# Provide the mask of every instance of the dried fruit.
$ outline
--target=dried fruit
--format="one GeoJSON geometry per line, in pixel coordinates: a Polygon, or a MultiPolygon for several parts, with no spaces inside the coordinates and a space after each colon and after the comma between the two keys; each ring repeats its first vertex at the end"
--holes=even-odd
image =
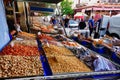
{"type": "Polygon", "coordinates": [[[4,48],[0,53],[0,55],[15,55],[28,56],[37,56],[38,55],[39,56],[38,48],[34,46],[30,46],[18,44],[16,44],[12,47],[9,45],[4,48]]]}

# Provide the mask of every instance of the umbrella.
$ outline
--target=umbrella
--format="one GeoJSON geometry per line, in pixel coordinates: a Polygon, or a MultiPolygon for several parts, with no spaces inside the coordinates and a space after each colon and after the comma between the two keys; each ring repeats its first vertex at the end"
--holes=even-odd
{"type": "Polygon", "coordinates": [[[86,14],[81,12],[77,12],[74,16],[74,18],[78,18],[81,19],[79,18],[85,19],[83,18],[89,15],[86,14]]]}

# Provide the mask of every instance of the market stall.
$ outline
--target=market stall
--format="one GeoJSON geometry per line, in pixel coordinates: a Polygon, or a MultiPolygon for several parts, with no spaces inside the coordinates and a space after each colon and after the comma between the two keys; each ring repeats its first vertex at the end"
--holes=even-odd
{"type": "MultiPolygon", "coordinates": [[[[93,39],[89,37],[90,38],[87,38],[83,35],[78,35],[77,40],[77,42],[86,47],[94,51],[107,58],[119,64],[120,64],[119,61],[120,60],[119,55],[119,39],[116,39],[111,37],[107,35],[102,38],[98,39],[93,39]]],[[[75,38],[74,40],[76,40],[75,38]]]]}
{"type": "MultiPolygon", "coordinates": [[[[82,72],[87,72],[87,74],[90,70],[91,73],[94,73],[94,71],[102,71],[119,69],[120,68],[115,68],[115,67],[112,63],[118,66],[120,65],[118,65],[113,62],[109,61],[109,60],[104,58],[96,53],[80,45],[74,41],[69,39],[66,37],[62,35],[53,35],[41,34],[40,36],[39,34],[39,39],[43,44],[43,48],[45,52],[45,54],[51,69],[53,74],[53,78],[54,77],[56,76],[56,74],[60,76],[55,78],[55,79],[61,79],[60,75],[61,77],[62,73],[64,77],[65,76],[69,75],[69,73],[75,73],[77,76],[76,71],[78,74],[82,72]],[[102,65],[105,67],[100,67],[96,66],[96,68],[94,68],[96,64],[95,65],[94,59],[99,59],[104,61],[100,63],[104,63],[105,60],[105,64],[99,64],[102,65]],[[107,64],[111,65],[112,68],[110,68],[107,64]],[[94,67],[91,66],[94,65],[94,67]],[[69,67],[66,66],[68,65],[69,67]],[[84,69],[83,67],[84,65],[84,69]]],[[[70,78],[69,76],[65,78],[70,78]]],[[[99,72],[98,73],[99,75],[99,72]]]]}
{"type": "MultiPolygon", "coordinates": [[[[50,34],[42,32],[43,31],[47,31],[44,29],[40,32],[35,32],[38,34],[33,34],[24,32],[20,32],[15,36],[13,37],[11,42],[0,52],[1,72],[0,78],[17,79],[65,79],[63,80],[70,79],[99,79],[118,79],[120,75],[120,66],[117,64],[103,57],[97,53],[83,46],[71,39],[70,39],[63,35],[59,34],[50,34]]],[[[35,19],[37,23],[39,21],[35,19]]],[[[41,26],[45,26],[43,25],[41,24],[41,26]]],[[[55,4],[57,2],[56,0],[55,4]]]]}

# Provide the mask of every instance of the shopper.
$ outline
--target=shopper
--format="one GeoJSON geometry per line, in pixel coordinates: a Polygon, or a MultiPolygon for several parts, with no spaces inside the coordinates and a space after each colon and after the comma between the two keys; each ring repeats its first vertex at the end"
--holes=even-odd
{"type": "Polygon", "coordinates": [[[66,15],[65,21],[64,19],[64,24],[66,28],[68,27],[69,19],[66,15]]]}
{"type": "Polygon", "coordinates": [[[93,33],[94,27],[94,17],[92,15],[91,19],[88,20],[88,22],[90,33],[90,37],[92,33],[93,33]]]}
{"type": "Polygon", "coordinates": [[[86,24],[84,20],[82,18],[81,21],[79,23],[79,29],[84,29],[86,26],[86,24]]]}
{"type": "Polygon", "coordinates": [[[95,20],[94,21],[94,31],[96,31],[97,23],[98,23],[97,19],[95,20]]]}
{"type": "Polygon", "coordinates": [[[50,23],[54,25],[56,25],[56,21],[55,17],[51,17],[50,23]]]}

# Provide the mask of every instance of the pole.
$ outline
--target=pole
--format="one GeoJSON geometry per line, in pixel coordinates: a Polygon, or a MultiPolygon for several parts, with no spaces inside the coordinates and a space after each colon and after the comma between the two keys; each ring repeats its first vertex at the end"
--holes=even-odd
{"type": "Polygon", "coordinates": [[[66,30],[65,29],[64,23],[61,16],[59,9],[56,3],[56,7],[57,9],[59,14],[60,20],[62,24],[63,29],[65,33],[65,36],[68,37],[67,34],[66,30]]]}
{"type": "Polygon", "coordinates": [[[26,21],[27,29],[29,34],[30,30],[29,22],[28,19],[29,21],[28,16],[28,11],[27,6],[27,2],[24,2],[24,10],[26,21]]]}
{"type": "Polygon", "coordinates": [[[15,6],[15,1],[12,2],[13,6],[13,10],[14,18],[14,23],[17,23],[16,17],[16,13],[15,9],[16,11],[15,6]]]}

